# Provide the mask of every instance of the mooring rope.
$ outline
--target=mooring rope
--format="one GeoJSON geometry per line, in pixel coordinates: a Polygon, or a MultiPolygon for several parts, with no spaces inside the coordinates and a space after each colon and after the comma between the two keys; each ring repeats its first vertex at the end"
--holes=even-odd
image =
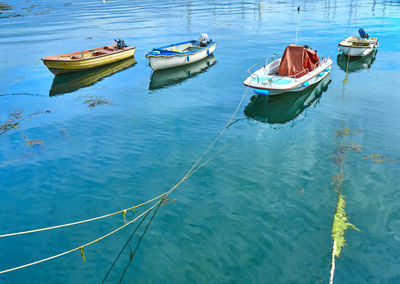
{"type": "Polygon", "coordinates": [[[228,127],[235,116],[241,105],[247,93],[248,87],[246,89],[235,111],[228,122],[220,133],[203,153],[200,157],[194,164],[191,168],[180,181],[167,191],[151,199],[140,204],[111,213],[100,216],[74,222],[42,228],[23,231],[12,233],[4,234],[0,235],[0,238],[32,233],[51,230],[81,224],[90,222],[102,219],[113,216],[117,214],[125,214],[129,211],[145,205],[162,197],[166,194],[168,195],[173,191],[183,182],[189,177],[191,176],[191,173],[194,169],[209,151],[215,144],[223,134],[228,127]]]}
{"type": "MultiPolygon", "coordinates": [[[[349,54],[348,57],[346,68],[345,79],[343,80],[342,97],[341,95],[342,100],[341,125],[341,129],[345,128],[344,127],[344,102],[345,86],[348,81],[348,70],[350,58],[349,54]]],[[[334,277],[335,271],[335,257],[337,249],[337,245],[335,240],[333,240],[332,253],[331,264],[330,277],[329,284],[333,284],[334,277]]],[[[336,215],[337,208],[342,191],[342,182],[340,182],[337,189],[338,199],[336,206],[335,213],[336,215]]],[[[340,162],[340,169],[339,173],[341,179],[344,175],[344,157],[340,162]]]]}
{"type": "Polygon", "coordinates": [[[222,130],[191,168],[181,180],[166,192],[150,200],[123,210],[97,217],[76,222],[50,227],[27,231],[3,235],[0,236],[1,237],[13,236],[41,231],[44,231],[58,228],[65,227],[88,222],[108,217],[119,213],[123,214],[124,218],[127,211],[144,205],[152,201],[159,199],[154,205],[132,220],[126,223],[122,226],[90,242],[75,248],[47,258],[16,267],[0,271],[1,274],[17,270],[34,265],[54,259],[70,253],[79,250],[84,261],[85,261],[85,257],[83,249],[85,247],[93,244],[115,233],[139,219],[142,216],[152,210],[155,206],[161,202],[183,182],[205,165],[223,149],[221,149],[215,153],[207,160],[196,168],[196,167],[224,133],[237,113],[248,91],[248,87],[247,86],[239,103],[231,117],[225,126],[222,130]]]}
{"type": "Polygon", "coordinates": [[[43,231],[46,231],[60,228],[67,227],[79,224],[81,224],[94,221],[113,216],[117,214],[125,214],[129,211],[145,205],[162,197],[162,196],[166,194],[164,193],[157,196],[140,204],[121,210],[111,213],[96,217],[84,220],[74,222],[65,224],[48,227],[19,232],[0,235],[0,238],[13,236],[32,233],[43,231]]]}
{"type": "Polygon", "coordinates": [[[132,261],[138,249],[141,242],[149,227],[158,211],[160,207],[161,203],[160,203],[155,210],[155,211],[146,226],[142,234],[139,238],[136,246],[133,252],[131,252],[129,261],[124,270],[120,278],[119,283],[121,283],[124,277],[126,272],[132,261]]]}
{"type": "MultiPolygon", "coordinates": [[[[150,211],[145,214],[145,215],[138,224],[135,228],[130,236],[120,251],[115,259],[104,277],[102,281],[103,284],[111,272],[115,265],[118,260],[127,246],[134,235],[141,225],[145,220],[150,212],[150,211]]],[[[160,202],[159,206],[161,204],[160,202]]]]}
{"type": "Polygon", "coordinates": [[[85,260],[84,251],[82,250],[86,247],[98,242],[103,239],[115,233],[134,222],[144,215],[145,214],[153,209],[156,205],[160,203],[163,199],[159,200],[155,204],[145,211],[132,220],[128,222],[114,230],[92,241],[64,252],[60,253],[56,255],[33,262],[27,264],[12,268],[1,271],[0,270],[0,274],[6,273],[9,272],[38,264],[44,262],[60,257],[78,250],[80,250],[82,258],[85,260]]]}
{"type": "Polygon", "coordinates": [[[9,88],[17,83],[25,77],[30,73],[32,72],[34,68],[38,65],[41,60],[39,60],[27,71],[29,72],[27,72],[18,78],[9,85],[0,90],[0,93],[9,88]]]}

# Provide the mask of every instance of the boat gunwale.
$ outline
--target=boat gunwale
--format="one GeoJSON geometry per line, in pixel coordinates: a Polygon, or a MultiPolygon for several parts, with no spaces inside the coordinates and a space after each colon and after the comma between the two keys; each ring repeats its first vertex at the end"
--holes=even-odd
{"type": "MultiPolygon", "coordinates": [[[[280,91],[285,90],[290,90],[295,88],[307,81],[311,80],[312,79],[320,74],[320,72],[316,72],[315,75],[314,75],[310,77],[306,80],[301,81],[296,85],[292,86],[294,87],[286,88],[275,88],[259,87],[258,86],[256,87],[253,85],[247,84],[244,82],[246,82],[248,78],[243,82],[243,85],[254,89],[271,90],[276,90],[280,91]]],[[[333,65],[333,61],[330,59],[331,61],[332,62],[327,65],[329,66],[324,67],[324,71],[327,68],[331,67],[333,65]]],[[[307,76],[305,75],[301,77],[300,78],[307,76]]],[[[315,68],[312,72],[316,70],[315,68]]],[[[287,77],[286,75],[285,77],[287,77]]],[[[330,73],[330,70],[329,71],[330,73]]]]}
{"type": "Polygon", "coordinates": [[[356,48],[371,48],[375,46],[377,44],[375,43],[369,43],[368,45],[362,46],[350,45],[346,45],[339,43],[338,47],[339,46],[341,47],[356,48]]]}
{"type": "Polygon", "coordinates": [[[361,40],[361,38],[353,36],[351,36],[347,38],[341,41],[338,45],[338,46],[342,47],[357,48],[373,48],[377,47],[379,43],[378,38],[374,37],[369,37],[371,38],[365,40],[367,41],[363,43],[368,43],[368,45],[363,46],[351,45],[356,42],[353,40],[357,40],[360,44],[361,40]]]}
{"type": "MultiPolygon", "coordinates": [[[[80,61],[93,60],[99,58],[108,56],[124,52],[129,51],[137,48],[134,46],[126,46],[128,47],[124,47],[124,49],[120,49],[115,51],[111,51],[110,53],[96,56],[92,57],[77,59],[53,59],[48,57],[59,56],[66,56],[74,54],[75,52],[66,53],[62,54],[48,56],[41,59],[42,61],[63,62],[76,62],[80,61]]],[[[80,51],[76,51],[78,52],[82,52],[82,54],[91,52],[95,52],[96,50],[102,50],[100,49],[105,47],[104,46],[91,49],[80,51]]]]}
{"type": "Polygon", "coordinates": [[[163,55],[161,54],[157,55],[151,54],[152,51],[157,50],[161,50],[166,48],[169,47],[183,44],[188,43],[197,42],[194,40],[190,40],[192,41],[189,41],[178,43],[173,44],[157,48],[154,49],[146,54],[145,57],[148,58],[166,57],[168,58],[177,56],[181,56],[197,54],[198,53],[215,45],[216,45],[216,42],[211,42],[205,46],[199,49],[194,52],[189,52],[191,51],[185,52],[179,52],[169,55],[163,55]]]}

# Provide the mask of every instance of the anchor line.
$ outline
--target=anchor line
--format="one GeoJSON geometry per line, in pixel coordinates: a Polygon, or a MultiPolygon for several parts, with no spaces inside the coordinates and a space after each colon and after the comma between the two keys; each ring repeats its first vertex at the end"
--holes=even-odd
{"type": "Polygon", "coordinates": [[[27,71],[29,72],[27,72],[18,78],[9,85],[0,90],[0,93],[13,86],[16,84],[25,77],[32,72],[34,68],[38,65],[41,60],[39,60],[31,67],[32,68],[27,71]]]}
{"type": "Polygon", "coordinates": [[[105,235],[102,236],[90,242],[70,250],[33,262],[23,265],[0,271],[1,274],[31,266],[57,258],[75,251],[80,250],[82,257],[85,261],[83,248],[98,242],[103,239],[117,232],[134,222],[147,213],[160,203],[181,184],[192,175],[214,158],[217,154],[223,150],[222,148],[211,156],[211,157],[201,164],[200,163],[206,155],[222,136],[236,115],[248,91],[248,87],[246,87],[240,101],[231,117],[220,133],[216,137],[180,181],[167,191],[160,195],[150,200],[123,210],[97,217],[76,222],[50,227],[27,231],[2,235],[0,237],[6,237],[30,233],[49,230],[58,228],[65,227],[88,222],[112,216],[122,212],[125,217],[127,211],[151,202],[152,201],[158,200],[155,204],[132,220],[105,235]]]}
{"type": "MultiPolygon", "coordinates": [[[[347,61],[345,78],[343,81],[342,95],[342,99],[341,104],[342,102],[341,121],[341,129],[345,128],[344,127],[344,102],[345,86],[348,81],[348,70],[350,58],[350,55],[348,55],[348,59],[347,61]]],[[[329,284],[333,284],[335,271],[335,256],[337,249],[337,245],[335,240],[333,240],[332,252],[331,261],[331,266],[329,284]]],[[[344,174],[344,160],[343,158],[340,162],[339,170],[340,168],[339,175],[342,177],[344,174]]],[[[337,191],[338,197],[338,203],[342,192],[342,184],[339,184],[337,191]]]]}

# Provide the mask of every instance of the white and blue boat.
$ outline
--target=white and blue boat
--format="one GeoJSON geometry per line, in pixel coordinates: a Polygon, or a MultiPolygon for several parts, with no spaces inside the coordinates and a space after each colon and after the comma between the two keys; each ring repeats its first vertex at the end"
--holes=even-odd
{"type": "Polygon", "coordinates": [[[213,53],[216,47],[216,43],[208,39],[208,34],[201,34],[200,40],[193,40],[185,42],[178,43],[156,48],[146,54],[145,57],[149,59],[149,63],[151,67],[154,71],[186,65],[199,61],[205,58],[213,53]]]}
{"type": "Polygon", "coordinates": [[[302,46],[288,45],[281,59],[277,54],[267,59],[265,65],[254,72],[250,70],[259,64],[256,64],[248,69],[250,76],[242,84],[252,88],[256,94],[273,96],[285,93],[302,91],[324,79],[330,72],[333,61],[329,58],[319,58],[316,51],[306,46],[302,46]]]}

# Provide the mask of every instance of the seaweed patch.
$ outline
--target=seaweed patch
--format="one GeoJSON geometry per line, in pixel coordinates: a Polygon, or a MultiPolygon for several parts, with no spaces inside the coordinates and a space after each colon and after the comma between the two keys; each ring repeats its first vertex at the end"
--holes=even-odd
{"type": "Polygon", "coordinates": [[[20,128],[17,125],[23,121],[23,110],[14,110],[13,112],[9,114],[9,116],[8,120],[4,123],[0,125],[0,135],[12,129],[20,128]]]}
{"type": "Polygon", "coordinates": [[[335,132],[335,136],[353,136],[358,133],[361,133],[361,130],[353,130],[349,128],[343,128],[345,129],[336,130],[335,132]]]}
{"type": "Polygon", "coordinates": [[[95,97],[91,96],[80,96],[80,98],[86,98],[88,99],[84,100],[83,104],[87,104],[89,108],[93,108],[99,105],[103,105],[105,104],[110,105],[111,103],[108,99],[104,98],[95,97]]]}
{"type": "MultiPolygon", "coordinates": [[[[24,116],[24,111],[22,110],[15,110],[9,114],[8,119],[8,120],[1,124],[0,125],[0,135],[1,135],[13,129],[17,129],[21,123],[32,118],[37,115],[41,114],[43,112],[39,111],[24,116]]],[[[44,113],[49,114],[50,112],[49,110],[44,113]]]]}
{"type": "Polygon", "coordinates": [[[368,159],[373,161],[373,164],[379,164],[385,162],[394,162],[395,160],[387,158],[378,154],[374,153],[369,155],[365,155],[364,154],[363,159],[367,160],[368,159]]]}

